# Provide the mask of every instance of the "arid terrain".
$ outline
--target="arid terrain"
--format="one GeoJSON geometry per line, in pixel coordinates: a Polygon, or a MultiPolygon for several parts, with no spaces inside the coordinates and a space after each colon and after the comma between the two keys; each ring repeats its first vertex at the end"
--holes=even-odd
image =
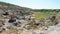
{"type": "Polygon", "coordinates": [[[36,9],[33,9],[19,6],[7,3],[1,2],[0,3],[0,34],[60,34],[60,9],[38,9],[40,10],[36,9]]]}

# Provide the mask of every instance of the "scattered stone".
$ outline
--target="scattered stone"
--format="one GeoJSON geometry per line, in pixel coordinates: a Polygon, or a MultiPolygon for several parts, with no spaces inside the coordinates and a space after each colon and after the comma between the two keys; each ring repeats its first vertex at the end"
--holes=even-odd
{"type": "Polygon", "coordinates": [[[10,14],[7,12],[6,12],[2,15],[6,15],[6,16],[10,14]]]}

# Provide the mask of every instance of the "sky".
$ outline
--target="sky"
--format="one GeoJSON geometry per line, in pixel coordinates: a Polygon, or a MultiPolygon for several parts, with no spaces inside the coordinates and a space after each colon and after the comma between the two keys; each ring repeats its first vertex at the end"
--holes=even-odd
{"type": "Polygon", "coordinates": [[[1,1],[13,4],[18,5],[24,7],[26,7],[34,9],[60,9],[60,0],[0,0],[1,1]]]}

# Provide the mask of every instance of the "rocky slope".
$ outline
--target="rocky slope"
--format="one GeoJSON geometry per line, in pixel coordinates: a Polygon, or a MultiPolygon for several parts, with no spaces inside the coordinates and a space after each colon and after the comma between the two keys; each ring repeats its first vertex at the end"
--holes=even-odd
{"type": "Polygon", "coordinates": [[[60,12],[58,10],[57,14],[53,15],[52,14],[49,18],[40,20],[35,19],[35,14],[33,14],[33,11],[32,13],[30,8],[21,7],[16,5],[10,4],[8,3],[0,2],[0,34],[60,34],[60,12]]]}
{"type": "MultiPolygon", "coordinates": [[[[31,19],[29,19],[33,16],[31,12],[31,9],[29,8],[22,7],[15,5],[3,2],[0,2],[0,32],[9,32],[12,31],[10,32],[15,31],[14,33],[19,31],[20,30],[24,29],[23,28],[26,24],[31,22],[31,19]]],[[[4,33],[2,33],[2,34],[3,34],[4,33]]]]}

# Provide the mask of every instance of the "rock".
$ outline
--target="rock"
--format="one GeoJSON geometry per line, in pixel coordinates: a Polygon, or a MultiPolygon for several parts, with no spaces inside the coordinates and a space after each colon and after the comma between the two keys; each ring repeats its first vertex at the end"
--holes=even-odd
{"type": "Polygon", "coordinates": [[[35,32],[31,33],[34,34],[38,34],[35,32]]]}
{"type": "Polygon", "coordinates": [[[6,12],[2,15],[10,15],[8,14],[10,13],[6,12]]]}
{"type": "Polygon", "coordinates": [[[9,19],[11,20],[7,21],[10,23],[16,22],[16,20],[9,19]]]}
{"type": "Polygon", "coordinates": [[[0,33],[2,33],[2,30],[0,30],[0,33]]]}
{"type": "Polygon", "coordinates": [[[17,23],[13,23],[14,26],[17,26],[19,24],[17,23]]]}
{"type": "Polygon", "coordinates": [[[10,23],[15,22],[16,22],[16,18],[17,19],[15,15],[12,15],[8,22],[10,23]]]}
{"type": "Polygon", "coordinates": [[[50,16],[50,20],[53,22],[56,18],[56,16],[52,16],[51,18],[50,16]]]}

